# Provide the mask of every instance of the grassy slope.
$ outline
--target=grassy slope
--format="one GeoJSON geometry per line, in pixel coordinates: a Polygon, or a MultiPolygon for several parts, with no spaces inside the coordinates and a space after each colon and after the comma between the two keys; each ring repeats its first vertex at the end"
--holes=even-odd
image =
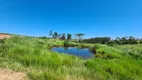
{"type": "MultiPolygon", "coordinates": [[[[130,55],[129,51],[124,51],[127,49],[132,49],[128,47],[130,46],[120,46],[110,47],[106,45],[104,45],[96,44],[97,50],[96,58],[85,60],[78,58],[77,57],[64,54],[59,54],[55,52],[50,51],[50,47],[55,46],[63,46],[63,41],[51,39],[47,40],[32,38],[23,38],[13,37],[15,38],[7,39],[5,40],[0,43],[0,67],[9,68],[14,70],[23,71],[27,73],[29,77],[33,80],[142,80],[142,60],[140,56],[142,53],[140,52],[142,48],[139,47],[139,45],[132,45],[135,47],[140,48],[139,52],[137,52],[139,56],[135,57],[134,57],[136,52],[132,50],[130,55]]],[[[86,47],[95,46],[92,44],[79,44],[71,42],[70,41],[70,45],[77,45],[81,47],[88,46],[86,47]]]]}

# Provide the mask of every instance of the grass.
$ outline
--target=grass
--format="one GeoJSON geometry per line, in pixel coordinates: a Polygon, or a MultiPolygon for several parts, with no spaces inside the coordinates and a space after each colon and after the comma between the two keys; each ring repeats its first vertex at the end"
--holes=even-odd
{"type": "Polygon", "coordinates": [[[124,45],[120,46],[116,45],[117,46],[111,47],[106,45],[96,44],[87,44],[77,43],[69,41],[68,44],[72,46],[76,46],[81,48],[84,47],[89,47],[96,50],[95,58],[93,58],[86,60],[73,56],[65,54],[59,54],[50,50],[50,48],[57,46],[64,46],[64,41],[63,41],[56,39],[43,39],[26,37],[24,38],[16,37],[12,37],[14,38],[6,39],[0,43],[0,67],[3,68],[7,68],[12,69],[18,71],[22,71],[26,73],[28,73],[27,74],[31,80],[142,80],[142,62],[141,55],[142,45],[124,45]],[[137,58],[136,56],[135,54],[137,54],[137,58]]]}
{"type": "Polygon", "coordinates": [[[120,45],[114,46],[117,48],[121,50],[121,52],[122,50],[124,55],[129,55],[135,59],[140,59],[141,61],[142,57],[142,44],[137,44],[139,45],[126,45],[118,46],[120,45]]]}
{"type": "Polygon", "coordinates": [[[94,59],[96,60],[91,60],[87,61],[86,66],[87,64],[88,69],[94,70],[95,73],[99,73],[103,75],[104,76],[101,76],[99,77],[104,79],[102,80],[108,80],[106,79],[113,80],[140,80],[142,79],[141,75],[142,76],[141,72],[142,73],[141,65],[139,63],[138,64],[136,60],[126,59],[125,60],[121,59],[123,60],[119,59],[108,60],[100,59],[94,59]]]}

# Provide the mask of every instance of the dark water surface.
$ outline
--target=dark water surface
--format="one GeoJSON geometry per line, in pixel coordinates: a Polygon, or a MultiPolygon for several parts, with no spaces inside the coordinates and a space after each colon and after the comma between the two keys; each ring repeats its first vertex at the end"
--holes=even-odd
{"type": "Polygon", "coordinates": [[[54,47],[53,49],[52,47],[52,51],[54,51],[60,53],[66,53],[72,55],[73,55],[84,58],[85,59],[87,59],[93,57],[95,55],[91,52],[90,52],[88,48],[84,48],[82,49],[81,47],[81,49],[74,47],[54,47]]]}

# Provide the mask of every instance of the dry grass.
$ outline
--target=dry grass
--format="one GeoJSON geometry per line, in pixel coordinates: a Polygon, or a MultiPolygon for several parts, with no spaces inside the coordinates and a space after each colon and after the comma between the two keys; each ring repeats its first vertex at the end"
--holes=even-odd
{"type": "Polygon", "coordinates": [[[25,74],[21,72],[15,72],[11,70],[7,69],[0,69],[0,80],[27,80],[27,78],[26,74],[25,74]]]}

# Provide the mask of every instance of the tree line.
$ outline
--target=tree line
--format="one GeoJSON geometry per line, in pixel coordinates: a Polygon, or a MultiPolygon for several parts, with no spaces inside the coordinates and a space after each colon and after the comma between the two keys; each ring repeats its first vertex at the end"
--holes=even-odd
{"type": "Polygon", "coordinates": [[[64,33],[60,34],[57,32],[52,32],[50,29],[49,34],[50,38],[59,39],[63,40],[68,39],[68,40],[72,39],[72,36],[69,32],[67,35],[64,33]]]}
{"type": "MultiPolygon", "coordinates": [[[[118,45],[127,44],[141,44],[142,42],[142,37],[140,40],[140,38],[132,37],[134,36],[124,37],[117,37],[114,39],[113,39],[110,37],[97,37],[86,39],[82,39],[82,37],[86,34],[81,33],[77,33],[76,32],[75,37],[77,37],[77,42],[84,43],[91,43],[96,44],[94,43],[105,44],[110,44],[108,45],[112,44],[110,45],[115,44],[120,44],[118,45]]],[[[64,33],[60,34],[57,32],[52,32],[52,30],[50,30],[49,33],[49,37],[52,38],[57,39],[64,40],[68,39],[66,40],[71,40],[72,38],[72,34],[68,33],[67,35],[64,33]]],[[[46,37],[39,37],[42,38],[48,38],[46,37]]]]}
{"type": "MultiPolygon", "coordinates": [[[[51,38],[64,40],[67,39],[68,40],[72,39],[72,34],[68,33],[67,35],[64,33],[60,34],[57,32],[52,32],[52,30],[50,30],[49,33],[49,37],[51,38]]],[[[79,42],[80,40],[81,42],[82,38],[85,34],[82,33],[78,33],[74,35],[78,38],[79,42]]]]}
{"type": "Polygon", "coordinates": [[[132,36],[128,37],[117,37],[114,39],[109,38],[111,37],[97,37],[93,38],[85,39],[80,42],[84,43],[93,43],[106,44],[120,44],[118,45],[127,44],[141,44],[142,43],[142,39],[136,38],[132,36]]]}

